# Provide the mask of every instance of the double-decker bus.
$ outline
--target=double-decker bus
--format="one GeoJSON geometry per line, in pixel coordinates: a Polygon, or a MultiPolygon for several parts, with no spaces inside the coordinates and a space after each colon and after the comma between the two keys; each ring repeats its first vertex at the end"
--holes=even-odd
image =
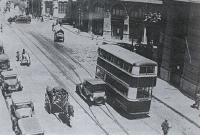
{"type": "Polygon", "coordinates": [[[157,63],[151,60],[137,54],[121,47],[116,45],[103,45],[98,48],[98,56],[97,61],[96,72],[95,77],[100,78],[105,81],[108,87],[106,92],[107,98],[112,104],[116,105],[122,109],[129,114],[148,114],[150,109],[151,102],[152,96],[152,89],[156,86],[157,74],[157,63]]]}

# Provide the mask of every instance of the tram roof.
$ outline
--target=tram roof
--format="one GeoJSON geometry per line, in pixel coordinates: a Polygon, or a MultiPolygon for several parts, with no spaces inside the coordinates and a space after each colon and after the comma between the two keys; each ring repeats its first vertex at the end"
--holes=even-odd
{"type": "Polygon", "coordinates": [[[113,55],[127,62],[128,63],[129,63],[136,66],[149,65],[157,65],[157,63],[151,60],[140,55],[130,51],[119,46],[115,45],[105,45],[98,47],[113,55]]]}
{"type": "Polygon", "coordinates": [[[187,2],[196,3],[200,3],[200,0],[176,0],[174,1],[187,2]]]}
{"type": "Polygon", "coordinates": [[[120,1],[131,2],[135,2],[146,3],[159,4],[163,4],[163,1],[161,0],[122,0],[120,1]]]}

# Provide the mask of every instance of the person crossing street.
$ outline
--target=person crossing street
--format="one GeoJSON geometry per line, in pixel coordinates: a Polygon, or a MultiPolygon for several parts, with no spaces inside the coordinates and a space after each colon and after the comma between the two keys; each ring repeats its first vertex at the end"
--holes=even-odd
{"type": "Polygon", "coordinates": [[[163,131],[163,135],[167,135],[169,131],[169,130],[171,127],[169,124],[168,120],[164,120],[164,121],[161,125],[163,131]]]}

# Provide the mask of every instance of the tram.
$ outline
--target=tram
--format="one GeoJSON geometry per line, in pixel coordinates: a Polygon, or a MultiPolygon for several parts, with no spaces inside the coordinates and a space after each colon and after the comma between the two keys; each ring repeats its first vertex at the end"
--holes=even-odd
{"type": "Polygon", "coordinates": [[[153,87],[157,86],[156,85],[157,77],[157,63],[151,60],[137,54],[121,47],[116,45],[103,45],[98,48],[98,54],[95,77],[100,78],[105,81],[108,87],[106,92],[107,100],[114,105],[123,109],[126,113],[131,114],[148,114],[150,109],[152,94],[153,87]]]}

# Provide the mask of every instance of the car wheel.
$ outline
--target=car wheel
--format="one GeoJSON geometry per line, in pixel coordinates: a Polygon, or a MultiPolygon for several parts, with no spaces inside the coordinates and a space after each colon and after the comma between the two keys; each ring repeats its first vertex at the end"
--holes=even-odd
{"type": "Polygon", "coordinates": [[[49,103],[46,98],[46,95],[45,97],[45,107],[46,111],[50,114],[50,108],[49,103]]]}

